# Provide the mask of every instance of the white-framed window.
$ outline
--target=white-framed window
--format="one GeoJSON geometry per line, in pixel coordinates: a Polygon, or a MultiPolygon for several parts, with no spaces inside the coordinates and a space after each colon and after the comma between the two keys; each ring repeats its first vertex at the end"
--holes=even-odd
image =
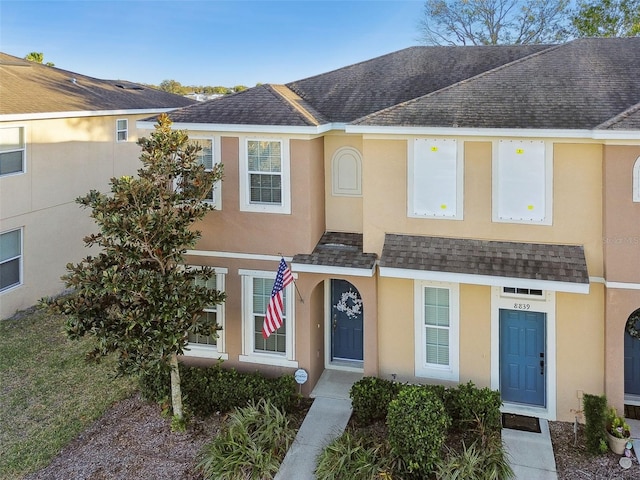
{"type": "Polygon", "coordinates": [[[16,229],[0,234],[0,292],[6,291],[22,284],[22,258],[23,254],[22,229],[16,229]]]}
{"type": "Polygon", "coordinates": [[[544,297],[544,291],[540,289],[536,289],[513,287],[504,287],[502,292],[504,296],[519,296],[544,297]]]}
{"type": "MultiPolygon", "coordinates": [[[[220,157],[219,138],[216,143],[216,139],[209,137],[190,137],[190,141],[199,145],[201,149],[198,153],[198,162],[203,165],[207,171],[211,171],[214,167],[214,165],[220,162],[220,157]]],[[[220,210],[222,207],[221,181],[218,181],[213,184],[210,192],[205,201],[214,205],[216,209],[220,210]]]]}
{"type": "Polygon", "coordinates": [[[275,278],[276,272],[246,270],[239,270],[242,280],[242,300],[243,306],[242,333],[243,337],[242,354],[239,359],[244,362],[291,367],[297,368],[298,364],[295,360],[294,340],[295,336],[294,285],[290,284],[283,291],[283,325],[265,340],[262,335],[264,319],[271,295],[275,278]]]}
{"type": "MultiPolygon", "coordinates": [[[[189,343],[187,347],[184,351],[185,356],[229,359],[225,349],[225,304],[223,303],[206,307],[203,314],[207,316],[209,321],[217,323],[220,328],[217,338],[210,336],[191,334],[189,336],[189,343]]],[[[215,274],[206,282],[202,279],[196,280],[196,283],[221,292],[225,292],[225,279],[228,272],[227,268],[214,268],[215,274]]],[[[199,268],[194,266],[189,268],[199,268]]]]}
{"type": "Polygon", "coordinates": [[[126,142],[128,139],[128,119],[116,119],[116,142],[126,142]]]}
{"type": "Polygon", "coordinates": [[[632,192],[633,198],[633,202],[640,202],[640,157],[637,158],[634,164],[633,171],[633,194],[632,192]]]}
{"type": "Polygon", "coordinates": [[[415,303],[415,376],[444,380],[459,381],[459,285],[439,282],[415,281],[414,299],[415,303]]]}
{"type": "Polygon", "coordinates": [[[335,196],[362,196],[362,158],[360,152],[356,149],[352,147],[342,147],[335,152],[332,161],[332,194],[335,196]]]}
{"type": "Polygon", "coordinates": [[[464,170],[463,153],[456,139],[430,139],[420,138],[408,142],[408,213],[408,217],[425,218],[443,218],[459,220],[463,219],[463,182],[464,170]]]}
{"type": "Polygon", "coordinates": [[[290,165],[289,142],[283,139],[244,139],[240,144],[240,211],[291,214],[290,185],[290,165]]]}
{"type": "Polygon", "coordinates": [[[0,128],[0,176],[16,174],[20,174],[25,172],[25,163],[26,151],[24,133],[24,127],[10,127],[6,128],[0,128]]]}
{"type": "Polygon", "coordinates": [[[493,222],[522,223],[552,225],[552,206],[553,190],[552,185],[553,163],[553,145],[540,140],[501,140],[494,144],[493,177],[493,222]]]}

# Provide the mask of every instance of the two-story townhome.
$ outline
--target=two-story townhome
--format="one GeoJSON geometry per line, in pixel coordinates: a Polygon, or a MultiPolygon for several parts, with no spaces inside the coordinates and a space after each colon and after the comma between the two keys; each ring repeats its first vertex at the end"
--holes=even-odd
{"type": "MultiPolygon", "coordinates": [[[[227,292],[226,303],[210,308],[222,328],[219,339],[193,338],[188,356],[223,359],[233,367],[278,372],[303,367],[310,375],[302,390],[308,393],[325,369],[349,370],[401,381],[454,384],[467,381],[501,390],[505,411],[572,421],[585,393],[607,393],[611,403],[621,408],[626,394],[640,393],[640,353],[625,340],[625,323],[640,306],[640,159],[640,38],[582,39],[556,46],[414,47],[286,85],[262,85],[234,95],[171,112],[174,127],[185,129],[211,153],[211,162],[223,162],[226,174],[213,199],[217,207],[199,226],[204,236],[187,258],[189,264],[214,266],[218,275],[212,285],[227,292]],[[280,256],[288,260],[296,281],[285,289],[284,325],[266,340],[260,332],[280,256]]],[[[149,130],[154,123],[149,118],[138,126],[149,130]]]]}
{"type": "Polygon", "coordinates": [[[68,262],[76,262],[87,255],[82,239],[95,228],[88,212],[83,212],[74,200],[92,189],[107,190],[111,177],[135,173],[140,166],[136,120],[195,103],[185,98],[129,82],[101,80],[24,60],[0,52],[0,318],[7,318],[17,311],[33,305],[42,297],[60,293],[64,287],[60,279],[68,262]]]}

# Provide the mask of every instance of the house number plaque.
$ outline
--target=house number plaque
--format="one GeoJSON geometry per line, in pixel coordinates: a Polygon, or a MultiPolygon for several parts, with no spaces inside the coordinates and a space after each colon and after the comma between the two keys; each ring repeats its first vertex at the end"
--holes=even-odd
{"type": "Polygon", "coordinates": [[[517,310],[530,310],[531,306],[530,304],[526,303],[514,303],[513,308],[517,310]]]}

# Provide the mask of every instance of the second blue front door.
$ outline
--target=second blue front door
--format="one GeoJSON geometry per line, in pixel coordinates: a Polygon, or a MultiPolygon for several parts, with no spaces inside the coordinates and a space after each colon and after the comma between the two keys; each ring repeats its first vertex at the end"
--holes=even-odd
{"type": "Polygon", "coordinates": [[[499,317],[500,327],[499,349],[500,367],[500,389],[502,401],[537,406],[546,406],[546,369],[547,365],[546,350],[546,313],[501,309],[499,317]]]}
{"type": "Polygon", "coordinates": [[[363,303],[358,291],[349,281],[333,279],[331,283],[331,348],[332,360],[363,361],[363,303]]]}

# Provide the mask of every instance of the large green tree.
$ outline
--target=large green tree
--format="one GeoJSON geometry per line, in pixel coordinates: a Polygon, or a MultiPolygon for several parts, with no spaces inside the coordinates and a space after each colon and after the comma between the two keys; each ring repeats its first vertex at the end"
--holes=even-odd
{"type": "Polygon", "coordinates": [[[569,18],[568,0],[426,0],[424,7],[424,15],[419,24],[419,32],[424,43],[439,45],[485,45],[508,44],[534,44],[559,42],[567,39],[569,18]]]}
{"type": "Polygon", "coordinates": [[[211,268],[193,269],[184,268],[183,256],[187,250],[193,248],[201,233],[192,227],[212,209],[209,203],[203,201],[216,181],[221,179],[223,167],[217,166],[209,172],[198,159],[199,147],[192,143],[184,131],[173,130],[169,118],[163,113],[149,138],[140,138],[142,168],[138,172],[138,177],[111,178],[111,193],[106,194],[93,190],[76,202],[89,209],[100,231],[83,239],[87,246],[100,248],[96,256],[88,256],[76,264],[68,264],[64,281],[73,294],[46,302],[55,311],[67,315],[66,332],[73,340],[86,335],[94,337],[97,344],[88,356],[95,359],[114,353],[118,359],[118,372],[123,375],[157,371],[160,366],[170,367],[173,414],[176,426],[183,425],[182,400],[178,367],[178,357],[186,346],[189,334],[216,335],[218,325],[206,323],[203,308],[223,302],[225,294],[202,286],[214,273],[211,268]]]}
{"type": "Polygon", "coordinates": [[[579,37],[623,37],[640,36],[640,0],[580,0],[571,19],[575,35],[579,37]]]}

